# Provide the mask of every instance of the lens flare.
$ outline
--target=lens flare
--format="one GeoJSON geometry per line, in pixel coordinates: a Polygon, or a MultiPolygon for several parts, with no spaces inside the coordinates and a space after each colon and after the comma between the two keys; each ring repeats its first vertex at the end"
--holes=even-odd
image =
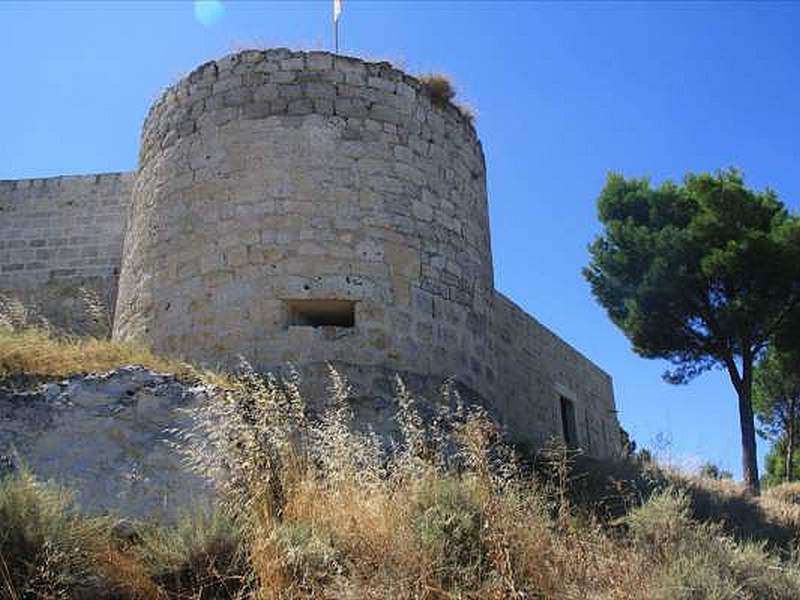
{"type": "Polygon", "coordinates": [[[205,26],[211,26],[220,20],[224,14],[225,8],[221,0],[194,0],[194,14],[197,21],[205,26]]]}

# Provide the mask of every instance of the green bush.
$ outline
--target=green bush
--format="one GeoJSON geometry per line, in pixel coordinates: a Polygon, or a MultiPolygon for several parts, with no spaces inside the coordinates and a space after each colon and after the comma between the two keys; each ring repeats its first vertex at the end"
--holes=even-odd
{"type": "Polygon", "coordinates": [[[685,491],[670,487],[663,491],[654,493],[646,503],[634,509],[624,517],[623,522],[627,525],[632,543],[638,547],[662,553],[664,557],[672,555],[678,548],[684,538],[691,529],[693,524],[690,514],[690,500],[685,491]]]}
{"type": "Polygon", "coordinates": [[[62,489],[45,485],[35,480],[29,472],[24,470],[0,480],[0,581],[4,594],[10,597],[71,597],[91,579],[91,550],[107,537],[107,523],[99,519],[88,519],[80,517],[75,509],[72,495],[62,489]]]}
{"type": "Polygon", "coordinates": [[[165,590],[197,598],[233,598],[247,583],[247,558],[243,553],[242,534],[236,523],[221,510],[208,507],[196,507],[193,511],[182,514],[174,527],[151,526],[142,529],[136,545],[136,550],[152,579],[165,590]]]}
{"type": "Polygon", "coordinates": [[[714,523],[700,523],[691,518],[690,501],[685,491],[668,488],[655,494],[642,506],[633,510],[623,519],[629,529],[631,544],[651,562],[652,582],[652,597],[673,600],[716,599],[721,600],[758,599],[788,600],[797,598],[800,587],[800,574],[795,565],[782,563],[778,558],[767,553],[763,544],[736,542],[723,532],[721,525],[714,523]]]}
{"type": "Polygon", "coordinates": [[[332,537],[325,532],[317,531],[305,523],[283,522],[272,531],[276,540],[284,552],[286,565],[294,577],[298,580],[307,580],[311,577],[322,578],[336,570],[337,552],[332,537]]]}
{"type": "Polygon", "coordinates": [[[733,477],[731,472],[721,468],[712,462],[707,462],[700,466],[698,474],[701,478],[717,480],[731,480],[733,477]]]}
{"type": "Polygon", "coordinates": [[[468,580],[470,574],[481,567],[484,557],[484,551],[481,536],[483,522],[481,506],[475,494],[464,481],[454,478],[443,478],[432,481],[424,488],[417,501],[415,528],[424,548],[433,556],[439,573],[444,581],[468,580]]]}

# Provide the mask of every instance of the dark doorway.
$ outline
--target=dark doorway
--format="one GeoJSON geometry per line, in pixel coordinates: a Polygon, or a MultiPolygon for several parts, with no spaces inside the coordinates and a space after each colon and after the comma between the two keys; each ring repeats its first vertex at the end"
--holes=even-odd
{"type": "Polygon", "coordinates": [[[562,396],[560,399],[560,410],[562,426],[562,433],[565,444],[570,447],[577,447],[578,443],[577,436],[577,429],[576,425],[574,403],[570,400],[562,396]]]}

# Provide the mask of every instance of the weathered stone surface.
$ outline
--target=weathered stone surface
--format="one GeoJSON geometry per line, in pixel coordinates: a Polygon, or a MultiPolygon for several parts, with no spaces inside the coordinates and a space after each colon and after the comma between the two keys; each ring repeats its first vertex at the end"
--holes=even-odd
{"type": "Polygon", "coordinates": [[[155,373],[139,367],[125,367],[100,375],[77,376],[66,380],[42,385],[26,393],[0,389],[0,461],[7,466],[24,464],[40,479],[65,485],[75,491],[80,508],[92,513],[118,511],[130,516],[171,518],[194,502],[206,502],[212,497],[210,488],[198,477],[187,471],[172,444],[176,441],[173,429],[185,429],[191,422],[181,410],[209,400],[213,392],[210,388],[183,384],[170,375],[155,373]]]}
{"type": "Polygon", "coordinates": [[[574,402],[578,443],[595,456],[611,455],[619,448],[611,378],[494,289],[483,150],[472,123],[454,105],[433,106],[418,81],[385,63],[368,63],[354,58],[276,49],[238,53],[203,65],[167,91],[152,107],[142,129],[139,167],[135,174],[0,182],[0,290],[48,301],[49,312],[67,322],[75,309],[75,291],[88,277],[103,294],[118,292],[114,328],[116,339],[145,341],[160,351],[216,366],[234,364],[242,354],[256,366],[273,368],[288,361],[303,366],[341,360],[361,368],[354,380],[366,389],[379,372],[400,371],[427,379],[430,387],[450,376],[479,395],[516,439],[539,445],[550,436],[561,436],[560,397],[574,402]],[[314,327],[293,323],[288,303],[303,300],[353,301],[354,327],[314,327]]]}
{"type": "Polygon", "coordinates": [[[93,331],[93,324],[86,321],[88,316],[82,306],[80,288],[92,289],[111,307],[114,303],[122,252],[122,242],[127,210],[129,205],[133,178],[132,174],[103,174],[5,182],[0,188],[0,294],[15,297],[34,307],[54,325],[76,332],[93,331]]]}
{"type": "Polygon", "coordinates": [[[459,326],[437,327],[438,314],[463,313],[489,318],[493,303],[493,283],[483,156],[474,128],[464,116],[432,106],[415,81],[385,63],[374,65],[321,53],[266,52],[261,60],[222,59],[209,72],[212,85],[240,102],[237,114],[216,118],[225,108],[207,103],[205,114],[195,115],[196,129],[173,140],[182,112],[181,81],[158,101],[145,122],[122,271],[115,337],[144,340],[160,350],[203,362],[232,364],[241,352],[255,365],[272,368],[288,360],[300,362],[346,361],[375,368],[383,367],[439,377],[454,376],[485,394],[464,356],[489,356],[492,340],[488,330],[471,336],[459,326]],[[332,335],[290,327],[287,300],[354,300],[355,328],[332,335]],[[416,312],[411,300],[416,289],[437,295],[437,311],[416,312]],[[434,123],[430,132],[404,126],[418,111],[421,121],[434,123]],[[249,87],[246,95],[230,82],[232,72],[249,87]],[[417,329],[430,333],[426,341],[415,338],[417,329]],[[432,161],[430,145],[444,149],[432,161]],[[147,276],[162,262],[158,277],[147,276]],[[345,84],[349,74],[362,76],[345,84]]]}

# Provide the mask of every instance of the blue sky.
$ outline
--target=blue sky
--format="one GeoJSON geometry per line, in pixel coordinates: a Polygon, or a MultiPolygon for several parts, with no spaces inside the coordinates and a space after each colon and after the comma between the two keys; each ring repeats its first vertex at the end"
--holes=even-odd
{"type": "MultiPolygon", "coordinates": [[[[562,3],[438,1],[397,2],[344,0],[341,28],[341,52],[394,62],[412,72],[446,71],[455,79],[460,97],[478,109],[477,125],[487,157],[496,282],[499,288],[613,375],[621,421],[640,444],[655,446],[668,458],[685,463],[707,458],[740,474],[738,424],[734,391],[722,372],[713,372],[682,388],[661,381],[665,364],[638,358],[594,301],[579,271],[588,261],[586,246],[599,231],[594,203],[609,170],[661,180],[732,165],[743,169],[751,186],[772,186],[790,207],[800,210],[800,44],[794,40],[800,28],[800,4],[736,3],[562,3]]],[[[196,10],[192,2],[0,2],[3,83],[0,98],[0,179],[129,170],[136,167],[139,128],[149,106],[165,87],[203,61],[246,47],[330,48],[332,2],[251,2],[223,2],[223,10],[196,10]]]]}

